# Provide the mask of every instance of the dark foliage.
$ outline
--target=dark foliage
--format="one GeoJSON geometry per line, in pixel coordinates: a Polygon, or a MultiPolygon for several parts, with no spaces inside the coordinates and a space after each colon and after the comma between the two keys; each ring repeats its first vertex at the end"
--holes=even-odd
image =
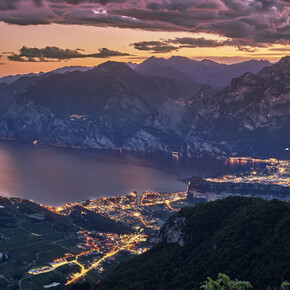
{"type": "Polygon", "coordinates": [[[120,234],[129,233],[134,231],[128,226],[122,223],[113,221],[113,220],[103,216],[97,213],[95,213],[80,206],[75,206],[71,211],[68,217],[70,221],[74,223],[76,225],[89,230],[92,230],[104,232],[112,232],[120,234]]]}
{"type": "MultiPolygon", "coordinates": [[[[120,265],[116,270],[103,280],[98,289],[193,289],[199,289],[201,282],[205,280],[207,276],[215,277],[220,271],[236,279],[250,281],[255,289],[262,289],[280,287],[282,280],[290,279],[290,204],[279,200],[266,201],[258,199],[238,197],[230,197],[226,199],[182,209],[177,215],[186,217],[186,224],[182,230],[185,236],[185,246],[181,247],[177,244],[170,244],[162,242],[146,253],[120,265]]],[[[171,223],[175,215],[167,222],[171,223]]]]}

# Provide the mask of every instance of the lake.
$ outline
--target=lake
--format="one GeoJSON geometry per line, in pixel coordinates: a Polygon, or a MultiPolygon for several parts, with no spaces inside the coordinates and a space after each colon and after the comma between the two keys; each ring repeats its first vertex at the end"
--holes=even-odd
{"type": "Polygon", "coordinates": [[[248,169],[250,165],[233,164],[229,165],[225,161],[177,157],[166,154],[148,154],[116,151],[110,150],[89,150],[71,149],[10,142],[0,142],[0,195],[8,197],[19,197],[29,199],[48,205],[59,205],[71,202],[102,197],[128,194],[132,191],[142,192],[148,190],[163,192],[185,191],[187,184],[184,179],[195,175],[204,177],[220,175],[231,172],[248,169]]]}

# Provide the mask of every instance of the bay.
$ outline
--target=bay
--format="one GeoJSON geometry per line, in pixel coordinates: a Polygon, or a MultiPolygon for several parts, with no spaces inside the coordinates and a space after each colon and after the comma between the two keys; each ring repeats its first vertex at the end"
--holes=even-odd
{"type": "Polygon", "coordinates": [[[48,146],[34,145],[26,143],[0,142],[0,195],[8,197],[19,197],[32,200],[36,202],[48,205],[61,205],[66,203],[109,196],[125,195],[133,191],[140,193],[147,190],[162,192],[168,192],[185,191],[187,184],[185,179],[195,175],[203,177],[220,175],[248,169],[251,164],[228,163],[223,160],[215,160],[196,158],[175,157],[170,154],[163,153],[153,154],[122,152],[111,150],[91,150],[71,149],[48,146]]]}

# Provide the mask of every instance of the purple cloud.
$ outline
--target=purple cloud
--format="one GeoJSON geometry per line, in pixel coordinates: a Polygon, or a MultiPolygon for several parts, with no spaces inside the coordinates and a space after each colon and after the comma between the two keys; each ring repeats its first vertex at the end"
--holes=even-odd
{"type": "Polygon", "coordinates": [[[162,31],[180,31],[213,33],[224,36],[236,41],[246,42],[250,46],[258,46],[278,43],[286,45],[290,43],[290,4],[288,0],[171,0],[54,0],[0,0],[0,21],[21,25],[60,23],[65,24],[91,25],[162,31]]]}
{"type": "Polygon", "coordinates": [[[116,56],[128,56],[129,54],[107,49],[108,48],[103,48],[99,49],[99,52],[91,54],[86,54],[80,53],[81,49],[71,50],[73,49],[63,49],[56,47],[50,47],[48,46],[44,48],[31,48],[23,46],[18,53],[12,53],[6,57],[11,61],[24,62],[43,62],[58,61],[71,59],[76,58],[86,58],[90,57],[95,58],[106,58],[116,56]]]}
{"type": "Polygon", "coordinates": [[[231,40],[219,40],[200,38],[186,37],[182,37],[184,38],[166,39],[155,41],[145,41],[133,43],[131,44],[135,49],[145,51],[149,51],[155,53],[164,53],[178,50],[182,48],[194,48],[201,47],[206,48],[204,47],[210,48],[214,47],[229,46],[236,47],[238,50],[252,52],[256,51],[256,46],[262,47],[266,45],[260,44],[256,44],[252,42],[241,40],[229,39],[231,40]]]}
{"type": "Polygon", "coordinates": [[[139,42],[131,44],[136,49],[142,51],[150,51],[154,53],[165,53],[178,50],[179,48],[179,47],[172,45],[167,41],[141,41],[143,42],[139,42]]]}

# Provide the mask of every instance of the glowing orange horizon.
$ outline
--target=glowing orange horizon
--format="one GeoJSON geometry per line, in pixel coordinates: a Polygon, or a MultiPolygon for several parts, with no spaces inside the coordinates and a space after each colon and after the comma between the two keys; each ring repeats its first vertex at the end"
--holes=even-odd
{"type": "Polygon", "coordinates": [[[119,28],[105,27],[95,27],[75,25],[65,25],[53,24],[49,25],[25,26],[11,25],[0,22],[0,30],[1,54],[0,63],[5,63],[0,66],[0,76],[19,74],[45,72],[66,66],[95,66],[108,60],[112,60],[126,62],[135,62],[139,63],[151,56],[168,58],[173,55],[183,56],[198,60],[206,58],[219,62],[228,63],[234,63],[252,59],[265,59],[273,62],[278,61],[281,57],[290,53],[290,46],[274,45],[268,48],[260,48],[255,52],[240,51],[234,47],[226,46],[211,48],[183,48],[177,51],[165,53],[157,53],[153,54],[147,51],[141,51],[134,48],[131,43],[143,41],[157,41],[161,39],[169,39],[177,37],[204,37],[208,39],[212,39],[219,40],[224,38],[210,34],[195,34],[187,32],[161,32],[119,28]],[[95,53],[100,48],[105,47],[112,50],[116,50],[121,52],[130,54],[130,56],[121,56],[106,58],[79,58],[56,62],[16,62],[7,60],[7,53],[12,52],[17,53],[22,46],[42,48],[48,46],[56,46],[65,49],[82,49],[87,53],[95,53]]]}

